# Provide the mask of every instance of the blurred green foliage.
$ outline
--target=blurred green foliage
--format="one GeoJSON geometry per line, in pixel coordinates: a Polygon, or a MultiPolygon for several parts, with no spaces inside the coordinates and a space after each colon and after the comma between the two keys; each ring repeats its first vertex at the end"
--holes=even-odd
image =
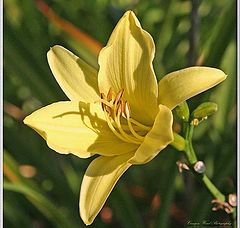
{"type": "MultiPolygon", "coordinates": [[[[67,99],[52,76],[46,60],[46,53],[51,45],[59,44],[73,51],[93,66],[97,67],[97,56],[83,40],[79,39],[43,15],[45,10],[41,6],[42,1],[4,0],[4,190],[4,227],[84,227],[78,213],[79,188],[85,170],[90,161],[79,159],[71,155],[62,156],[49,149],[45,143],[35,132],[23,125],[22,120],[24,116],[43,106],[56,101],[67,99]]],[[[207,173],[224,194],[236,192],[236,0],[201,0],[199,8],[199,25],[197,53],[198,64],[220,68],[228,75],[227,80],[219,86],[188,101],[191,111],[204,101],[212,101],[218,104],[218,112],[196,128],[194,136],[194,143],[199,159],[206,161],[207,173]]],[[[179,174],[176,163],[183,155],[169,147],[148,165],[132,167],[119,182],[92,227],[185,227],[188,221],[230,221],[225,212],[211,212],[211,195],[188,173],[179,174]]],[[[126,10],[131,9],[135,11],[144,28],[153,36],[156,46],[156,54],[154,65],[158,78],[169,72],[188,66],[188,60],[191,0],[154,0],[150,1],[138,0],[67,0],[49,0],[45,2],[61,19],[69,22],[104,45],[119,18],[126,10]]]]}

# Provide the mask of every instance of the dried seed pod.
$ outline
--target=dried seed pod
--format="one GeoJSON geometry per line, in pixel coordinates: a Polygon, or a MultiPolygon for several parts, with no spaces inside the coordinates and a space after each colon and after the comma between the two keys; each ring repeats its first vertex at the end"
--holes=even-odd
{"type": "Polygon", "coordinates": [[[237,198],[236,194],[229,194],[228,199],[229,204],[234,207],[238,206],[237,205],[237,198]]]}
{"type": "Polygon", "coordinates": [[[199,161],[195,163],[194,167],[193,167],[196,172],[200,174],[204,173],[206,169],[205,165],[203,161],[199,161]]]}

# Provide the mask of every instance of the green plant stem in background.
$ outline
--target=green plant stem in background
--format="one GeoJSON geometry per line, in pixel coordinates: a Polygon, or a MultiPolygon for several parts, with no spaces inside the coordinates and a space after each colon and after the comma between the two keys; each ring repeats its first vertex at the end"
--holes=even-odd
{"type": "Polygon", "coordinates": [[[194,126],[190,123],[184,123],[185,134],[185,139],[176,133],[174,133],[174,142],[171,143],[172,146],[179,151],[184,151],[190,167],[189,167],[192,172],[199,182],[201,182],[207,189],[212,195],[215,198],[223,202],[224,202],[226,198],[225,195],[220,192],[217,188],[211,181],[206,174],[200,174],[195,171],[193,167],[198,160],[192,145],[192,139],[194,126]]]}
{"type": "MultiPolygon", "coordinates": [[[[214,184],[208,177],[205,173],[199,173],[194,170],[194,166],[198,160],[195,152],[192,145],[192,138],[193,134],[194,126],[191,122],[184,122],[183,128],[184,130],[184,135],[185,139],[176,133],[174,133],[174,142],[171,143],[172,146],[179,151],[184,151],[186,157],[188,161],[189,168],[194,175],[197,179],[198,181],[202,183],[214,198],[220,200],[221,202],[225,202],[226,201],[226,197],[214,184]]],[[[234,207],[234,210],[230,215],[232,221],[233,227],[237,227],[236,224],[236,210],[234,207]]]]}
{"type": "MultiPolygon", "coordinates": [[[[198,160],[195,152],[192,145],[192,138],[193,134],[194,126],[191,122],[184,122],[183,128],[184,130],[184,135],[185,139],[176,133],[174,133],[174,140],[171,144],[173,147],[179,151],[184,151],[186,157],[188,161],[189,168],[199,182],[202,183],[214,198],[220,200],[221,202],[225,202],[226,201],[226,197],[214,184],[208,177],[205,173],[199,173],[194,170],[194,166],[198,160]]],[[[234,211],[230,214],[233,226],[234,227],[236,227],[236,209],[234,209],[234,211]]]]}
{"type": "MultiPolygon", "coordinates": [[[[201,174],[197,173],[194,169],[194,165],[198,160],[192,145],[192,139],[194,127],[195,126],[191,123],[183,123],[186,125],[184,126],[185,132],[185,147],[184,151],[190,166],[190,169],[199,182],[200,182],[204,185],[214,198],[220,200],[221,202],[225,202],[226,201],[226,197],[213,183],[208,177],[205,173],[201,174]]],[[[234,210],[230,215],[232,221],[233,227],[237,227],[236,224],[236,210],[234,207],[234,210]]]]}
{"type": "Polygon", "coordinates": [[[193,167],[194,165],[198,160],[192,145],[192,139],[194,127],[195,126],[191,123],[185,123],[185,147],[184,151],[190,166],[190,169],[197,179],[199,181],[203,184],[212,195],[215,198],[223,202],[225,201],[225,195],[220,192],[217,188],[210,180],[205,173],[201,174],[197,173],[194,169],[193,167]]]}
{"type": "Polygon", "coordinates": [[[192,139],[194,126],[190,124],[186,123],[184,123],[185,127],[184,125],[185,133],[185,146],[184,150],[186,154],[188,160],[190,164],[190,165],[194,165],[197,161],[197,158],[194,150],[192,144],[192,139]]]}

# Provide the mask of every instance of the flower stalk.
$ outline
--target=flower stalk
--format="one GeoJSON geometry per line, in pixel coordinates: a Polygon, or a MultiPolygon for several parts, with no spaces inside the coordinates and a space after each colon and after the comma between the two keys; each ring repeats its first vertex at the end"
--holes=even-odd
{"type": "MultiPolygon", "coordinates": [[[[205,173],[200,174],[195,171],[193,167],[196,163],[198,160],[195,152],[192,145],[192,138],[193,134],[194,126],[192,123],[187,123],[185,138],[186,142],[184,143],[186,144],[185,149],[185,154],[190,165],[190,169],[198,181],[204,185],[205,187],[213,197],[213,198],[218,200],[224,204],[227,199],[227,198],[214,184],[205,173]]],[[[233,208],[233,212],[229,213],[233,226],[234,227],[236,227],[236,208],[233,208]]]]}
{"type": "Polygon", "coordinates": [[[201,182],[212,195],[214,198],[218,199],[223,202],[225,201],[225,195],[221,193],[218,189],[211,181],[205,173],[200,174],[194,170],[194,166],[198,160],[195,152],[192,145],[192,139],[194,127],[195,126],[191,123],[184,123],[187,125],[185,129],[186,129],[185,136],[186,144],[185,142],[185,147],[184,151],[186,156],[189,163],[190,169],[199,182],[201,182]]]}
{"type": "MultiPolygon", "coordinates": [[[[194,128],[195,126],[193,121],[188,121],[190,122],[183,122],[183,128],[184,138],[179,135],[175,133],[174,134],[174,142],[171,143],[172,146],[179,151],[183,151],[188,162],[188,167],[189,169],[200,183],[207,189],[209,193],[213,196],[214,200],[220,202],[220,204],[229,204],[226,202],[227,198],[215,185],[209,178],[204,171],[199,173],[197,169],[196,170],[196,165],[199,161],[200,162],[204,165],[204,163],[198,160],[196,154],[192,145],[192,140],[194,128]]],[[[236,227],[236,208],[233,208],[233,212],[229,213],[232,221],[233,227],[236,227]]],[[[205,171],[205,166],[204,169],[205,171]]]]}
{"type": "Polygon", "coordinates": [[[194,150],[192,144],[192,140],[194,125],[188,123],[184,123],[185,135],[184,133],[185,137],[185,148],[184,150],[186,154],[187,159],[191,166],[192,166],[197,162],[197,158],[194,150]]]}
{"type": "Polygon", "coordinates": [[[215,186],[205,173],[199,173],[195,171],[194,166],[198,161],[197,157],[192,145],[192,139],[194,127],[195,126],[191,123],[186,123],[185,121],[184,126],[184,135],[185,135],[184,139],[179,135],[175,133],[174,134],[174,142],[171,143],[172,146],[179,151],[183,151],[184,152],[187,159],[189,168],[199,182],[201,182],[211,194],[214,198],[224,202],[226,199],[225,195],[221,193],[219,189],[215,186]],[[182,141],[185,140],[185,142],[182,141]]]}

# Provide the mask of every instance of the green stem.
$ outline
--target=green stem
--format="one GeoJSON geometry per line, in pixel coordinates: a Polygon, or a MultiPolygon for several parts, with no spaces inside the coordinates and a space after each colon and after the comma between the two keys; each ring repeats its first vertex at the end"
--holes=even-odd
{"type": "Polygon", "coordinates": [[[194,167],[194,165],[198,160],[195,152],[192,145],[192,139],[194,127],[195,126],[190,123],[186,123],[185,130],[185,154],[189,163],[192,173],[194,174],[198,181],[202,183],[212,195],[214,198],[218,199],[223,202],[225,201],[225,195],[221,193],[218,189],[211,181],[206,174],[200,174],[195,171],[193,167],[194,167]]]}
{"type": "Polygon", "coordinates": [[[236,228],[237,226],[237,212],[236,207],[231,215],[231,219],[233,226],[233,228],[236,228]]]}
{"type": "Polygon", "coordinates": [[[206,174],[202,175],[201,174],[200,178],[198,178],[203,184],[204,182],[204,184],[209,192],[211,193],[214,198],[218,199],[223,202],[225,201],[225,195],[223,195],[211,181],[206,174]]]}
{"type": "MultiPolygon", "coordinates": [[[[195,164],[198,160],[192,145],[192,139],[194,127],[194,125],[190,123],[184,122],[183,126],[183,130],[185,138],[185,139],[181,136],[174,132],[174,140],[171,144],[176,150],[180,151],[184,151],[190,167],[189,167],[192,172],[199,182],[202,183],[214,198],[220,200],[220,201],[225,203],[226,199],[225,195],[220,192],[220,191],[213,183],[204,172],[203,174],[198,173],[194,170],[194,166],[195,164]]],[[[236,208],[234,208],[234,211],[230,215],[233,227],[234,228],[236,228],[236,208]]]]}
{"type": "Polygon", "coordinates": [[[184,150],[186,154],[188,160],[191,165],[193,165],[198,161],[194,150],[192,144],[192,139],[194,126],[190,124],[186,123],[189,125],[187,127],[186,125],[185,136],[185,150],[184,150]]]}

